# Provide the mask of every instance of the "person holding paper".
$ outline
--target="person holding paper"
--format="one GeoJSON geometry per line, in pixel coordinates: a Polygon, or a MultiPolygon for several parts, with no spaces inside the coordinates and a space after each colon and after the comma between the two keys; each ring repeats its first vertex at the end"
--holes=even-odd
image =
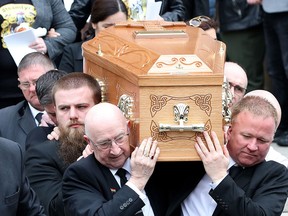
{"type": "MultiPolygon", "coordinates": [[[[52,38],[50,34],[37,38],[34,42],[30,44],[30,48],[38,52],[42,52],[48,55],[51,60],[57,65],[62,52],[65,45],[74,41],[76,37],[76,28],[72,20],[61,1],[57,0],[19,0],[15,1],[11,0],[0,1],[0,29],[1,33],[0,60],[0,108],[15,104],[24,99],[23,95],[18,87],[17,76],[17,67],[3,39],[4,36],[14,33],[15,29],[22,23],[27,23],[29,27],[36,29],[40,27],[47,29],[47,31],[51,29],[56,29],[52,38]]],[[[19,49],[17,53],[22,53],[19,49]]]]}

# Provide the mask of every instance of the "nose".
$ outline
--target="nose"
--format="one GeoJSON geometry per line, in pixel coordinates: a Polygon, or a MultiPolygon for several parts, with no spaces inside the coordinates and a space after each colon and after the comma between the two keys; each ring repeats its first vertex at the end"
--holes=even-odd
{"type": "Polygon", "coordinates": [[[30,82],[29,89],[31,91],[35,91],[36,83],[37,82],[32,82],[31,84],[30,82]]]}
{"type": "Polygon", "coordinates": [[[258,139],[254,138],[250,140],[249,141],[249,145],[248,143],[247,147],[250,151],[254,151],[258,150],[257,140],[258,139]]]}
{"type": "Polygon", "coordinates": [[[77,110],[75,107],[71,107],[69,112],[70,118],[71,119],[78,119],[78,115],[77,110]]]}
{"type": "Polygon", "coordinates": [[[119,155],[120,151],[121,151],[121,149],[113,139],[111,145],[110,149],[110,153],[115,155],[119,155]]]}

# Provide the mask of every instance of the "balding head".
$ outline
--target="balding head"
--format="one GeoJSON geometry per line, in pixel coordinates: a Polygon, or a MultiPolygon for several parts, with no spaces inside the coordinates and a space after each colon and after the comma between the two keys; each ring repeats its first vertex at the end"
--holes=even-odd
{"type": "Polygon", "coordinates": [[[248,79],[245,71],[241,66],[236,63],[232,62],[225,62],[224,69],[224,74],[228,81],[231,82],[236,83],[234,84],[239,84],[241,87],[246,89],[248,84],[248,79]]]}
{"type": "Polygon", "coordinates": [[[84,138],[88,143],[93,151],[95,158],[102,164],[112,169],[122,167],[125,162],[130,155],[129,128],[127,119],[124,116],[122,111],[115,105],[108,103],[102,102],[92,107],[87,114],[85,120],[85,133],[84,138]]]}
{"type": "Polygon", "coordinates": [[[277,113],[277,119],[278,119],[277,123],[277,127],[278,127],[281,119],[281,116],[282,114],[280,105],[278,101],[273,94],[268,91],[264,90],[253,90],[245,95],[245,97],[248,96],[258,96],[264,98],[270,102],[275,108],[277,113]]]}
{"type": "Polygon", "coordinates": [[[232,62],[225,62],[224,69],[224,74],[226,78],[226,79],[229,83],[230,87],[230,90],[233,96],[232,106],[241,99],[242,99],[245,93],[248,83],[248,81],[246,73],[242,67],[236,63],[232,62]]]}
{"type": "Polygon", "coordinates": [[[108,130],[106,131],[112,130],[115,128],[119,128],[127,124],[127,120],[124,116],[122,111],[115,105],[110,103],[103,102],[96,105],[91,108],[88,112],[85,119],[85,132],[87,136],[91,137],[96,136],[97,133],[103,130],[108,130]]]}

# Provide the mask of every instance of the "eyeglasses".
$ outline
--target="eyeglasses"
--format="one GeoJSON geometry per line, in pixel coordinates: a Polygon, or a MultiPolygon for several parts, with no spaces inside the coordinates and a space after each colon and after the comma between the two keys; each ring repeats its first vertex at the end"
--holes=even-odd
{"type": "Polygon", "coordinates": [[[19,82],[18,87],[23,90],[26,90],[30,88],[32,86],[30,85],[36,86],[36,84],[37,80],[33,80],[32,82],[27,81],[25,82],[19,82]]]}
{"type": "Polygon", "coordinates": [[[93,145],[102,150],[105,150],[109,148],[109,150],[112,146],[113,141],[116,145],[121,146],[127,141],[127,137],[129,136],[129,133],[123,133],[119,135],[113,139],[110,139],[102,142],[94,143],[89,137],[89,139],[93,145]]]}
{"type": "Polygon", "coordinates": [[[198,27],[200,26],[202,22],[207,22],[212,19],[206,16],[198,16],[196,17],[195,17],[190,20],[189,19],[189,23],[188,21],[189,25],[194,27],[198,27]]]}
{"type": "Polygon", "coordinates": [[[233,87],[234,89],[234,93],[238,95],[244,95],[246,91],[246,89],[242,87],[231,82],[229,82],[229,86],[230,88],[233,87]]]}

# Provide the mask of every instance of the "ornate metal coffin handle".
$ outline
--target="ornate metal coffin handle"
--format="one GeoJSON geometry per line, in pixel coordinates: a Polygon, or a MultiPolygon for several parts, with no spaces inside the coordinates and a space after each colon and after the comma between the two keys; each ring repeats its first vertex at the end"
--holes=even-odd
{"type": "Polygon", "coordinates": [[[120,96],[118,101],[118,105],[117,105],[127,119],[132,120],[133,118],[133,110],[134,102],[133,98],[125,94],[124,94],[120,96]]]}
{"type": "Polygon", "coordinates": [[[229,107],[229,106],[232,102],[233,97],[231,92],[230,89],[229,83],[227,81],[225,77],[224,76],[224,81],[222,87],[222,113],[223,119],[225,123],[225,124],[230,123],[231,119],[231,111],[229,107]]]}
{"type": "Polygon", "coordinates": [[[159,132],[172,131],[180,131],[178,132],[188,131],[203,132],[205,128],[205,126],[204,124],[200,124],[184,125],[184,123],[188,121],[189,107],[188,105],[181,103],[179,103],[173,107],[175,119],[174,120],[179,123],[179,125],[175,125],[165,124],[159,123],[159,132]]]}

